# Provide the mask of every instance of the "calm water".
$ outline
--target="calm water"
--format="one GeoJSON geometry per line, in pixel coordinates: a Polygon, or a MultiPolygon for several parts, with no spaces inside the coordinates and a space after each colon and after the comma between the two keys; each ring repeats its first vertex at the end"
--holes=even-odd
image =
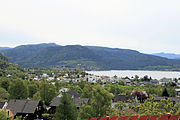
{"type": "Polygon", "coordinates": [[[126,70],[113,70],[109,71],[85,71],[88,73],[101,76],[103,75],[108,76],[114,77],[112,76],[117,75],[119,77],[131,77],[137,75],[140,77],[142,77],[146,75],[150,76],[154,79],[160,79],[164,77],[169,78],[180,78],[180,72],[176,72],[164,71],[142,71],[126,70]]]}

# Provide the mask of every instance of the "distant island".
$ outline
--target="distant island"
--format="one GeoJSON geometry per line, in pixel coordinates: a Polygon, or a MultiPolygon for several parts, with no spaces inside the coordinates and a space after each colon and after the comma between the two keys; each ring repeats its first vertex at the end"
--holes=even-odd
{"type": "Polygon", "coordinates": [[[8,57],[9,62],[20,65],[20,66],[25,67],[31,68],[34,67],[45,67],[66,68],[80,68],[84,70],[157,70],[176,71],[180,71],[180,60],[176,59],[170,59],[163,57],[141,53],[135,50],[125,49],[113,48],[94,46],[69,45],[65,46],[58,45],[54,43],[45,43],[41,44],[37,44],[25,45],[18,46],[14,48],[10,48],[0,49],[0,52],[4,55],[8,57]]]}

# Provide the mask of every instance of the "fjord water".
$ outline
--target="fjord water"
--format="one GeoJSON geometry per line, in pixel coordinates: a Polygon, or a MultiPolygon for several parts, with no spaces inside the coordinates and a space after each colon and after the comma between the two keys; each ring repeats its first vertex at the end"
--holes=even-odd
{"type": "Polygon", "coordinates": [[[130,78],[133,76],[133,78],[136,74],[137,75],[140,77],[145,77],[143,76],[147,75],[152,78],[155,79],[160,79],[164,77],[169,78],[180,78],[180,72],[166,71],[147,71],[131,70],[113,70],[109,71],[85,71],[88,73],[100,76],[108,76],[112,77],[116,75],[116,76],[121,77],[126,77],[126,76],[130,78]]]}

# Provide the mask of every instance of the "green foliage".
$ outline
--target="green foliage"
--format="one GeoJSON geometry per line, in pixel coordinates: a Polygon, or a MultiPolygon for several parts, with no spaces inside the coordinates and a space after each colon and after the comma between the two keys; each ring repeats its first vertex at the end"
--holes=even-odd
{"type": "Polygon", "coordinates": [[[83,119],[89,119],[95,117],[96,117],[94,113],[94,111],[91,105],[82,105],[79,113],[82,120],[83,119]]]}
{"type": "Polygon", "coordinates": [[[55,97],[57,92],[56,91],[56,87],[53,85],[48,83],[47,80],[43,79],[41,82],[40,91],[41,100],[45,102],[46,105],[48,105],[51,100],[55,97]]]}
{"type": "Polygon", "coordinates": [[[41,98],[40,91],[39,91],[34,94],[32,99],[35,100],[41,100],[41,98]]]}
{"type": "Polygon", "coordinates": [[[8,99],[9,98],[9,94],[4,88],[0,88],[0,100],[8,99]]]}
{"type": "Polygon", "coordinates": [[[137,106],[136,109],[137,109],[139,114],[141,115],[144,114],[142,115],[153,114],[166,114],[168,113],[175,114],[177,113],[179,108],[178,107],[179,103],[177,103],[174,105],[172,101],[170,99],[164,100],[166,99],[159,101],[161,102],[154,102],[154,98],[152,98],[154,97],[150,98],[143,103],[137,106]]]}
{"type": "Polygon", "coordinates": [[[121,110],[126,107],[128,106],[124,103],[125,102],[119,101],[116,105],[115,103],[115,108],[119,110],[121,110]]]}
{"type": "Polygon", "coordinates": [[[28,88],[29,93],[29,97],[32,98],[34,94],[38,91],[38,87],[37,84],[33,83],[29,83],[28,88]]]}
{"type": "Polygon", "coordinates": [[[0,86],[2,87],[7,91],[9,86],[11,82],[11,80],[6,78],[3,78],[0,82],[0,86]]]}
{"type": "Polygon", "coordinates": [[[77,110],[76,106],[72,103],[72,100],[70,96],[69,96],[65,93],[63,93],[61,98],[60,101],[60,105],[57,107],[56,112],[54,119],[55,120],[77,120],[78,114],[77,115],[77,110]]]}
{"type": "Polygon", "coordinates": [[[0,120],[7,120],[6,116],[6,112],[4,111],[0,111],[0,120]]]}
{"type": "Polygon", "coordinates": [[[94,92],[93,90],[93,95],[91,101],[90,100],[90,105],[91,105],[94,111],[96,116],[99,117],[101,117],[106,114],[106,112],[110,109],[112,101],[112,95],[101,86],[99,85],[98,84],[95,88],[94,92]]]}
{"type": "Polygon", "coordinates": [[[13,81],[14,82],[10,84],[9,89],[10,90],[8,90],[10,94],[10,98],[13,99],[26,99],[28,96],[28,90],[27,85],[25,85],[24,81],[20,79],[17,79],[13,81]]]}
{"type": "Polygon", "coordinates": [[[81,95],[82,98],[92,98],[93,94],[93,90],[94,90],[92,86],[87,84],[86,84],[83,89],[83,91],[81,95]]]}
{"type": "MultiPolygon", "coordinates": [[[[53,44],[40,44],[36,45],[33,45],[19,46],[15,48],[4,51],[3,52],[5,55],[9,57],[10,62],[16,63],[24,67],[42,67],[53,66],[58,67],[81,68],[89,70],[110,69],[134,69],[167,70],[180,70],[180,60],[172,60],[152,55],[143,54],[137,51],[124,49],[117,49],[101,47],[85,46],[76,45],[60,46],[53,44]]],[[[5,63],[2,63],[4,64],[0,65],[4,67],[5,63]]]]}

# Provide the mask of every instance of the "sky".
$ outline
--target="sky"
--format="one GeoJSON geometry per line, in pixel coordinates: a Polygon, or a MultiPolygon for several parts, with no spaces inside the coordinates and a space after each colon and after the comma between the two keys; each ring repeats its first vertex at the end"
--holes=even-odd
{"type": "Polygon", "coordinates": [[[141,52],[148,53],[166,52],[171,53],[180,53],[179,44],[180,46],[180,0],[0,0],[0,47],[8,46],[13,47],[26,44],[49,43],[55,43],[61,45],[76,45],[74,44],[86,45],[103,46],[115,48],[135,49],[141,52]]]}

